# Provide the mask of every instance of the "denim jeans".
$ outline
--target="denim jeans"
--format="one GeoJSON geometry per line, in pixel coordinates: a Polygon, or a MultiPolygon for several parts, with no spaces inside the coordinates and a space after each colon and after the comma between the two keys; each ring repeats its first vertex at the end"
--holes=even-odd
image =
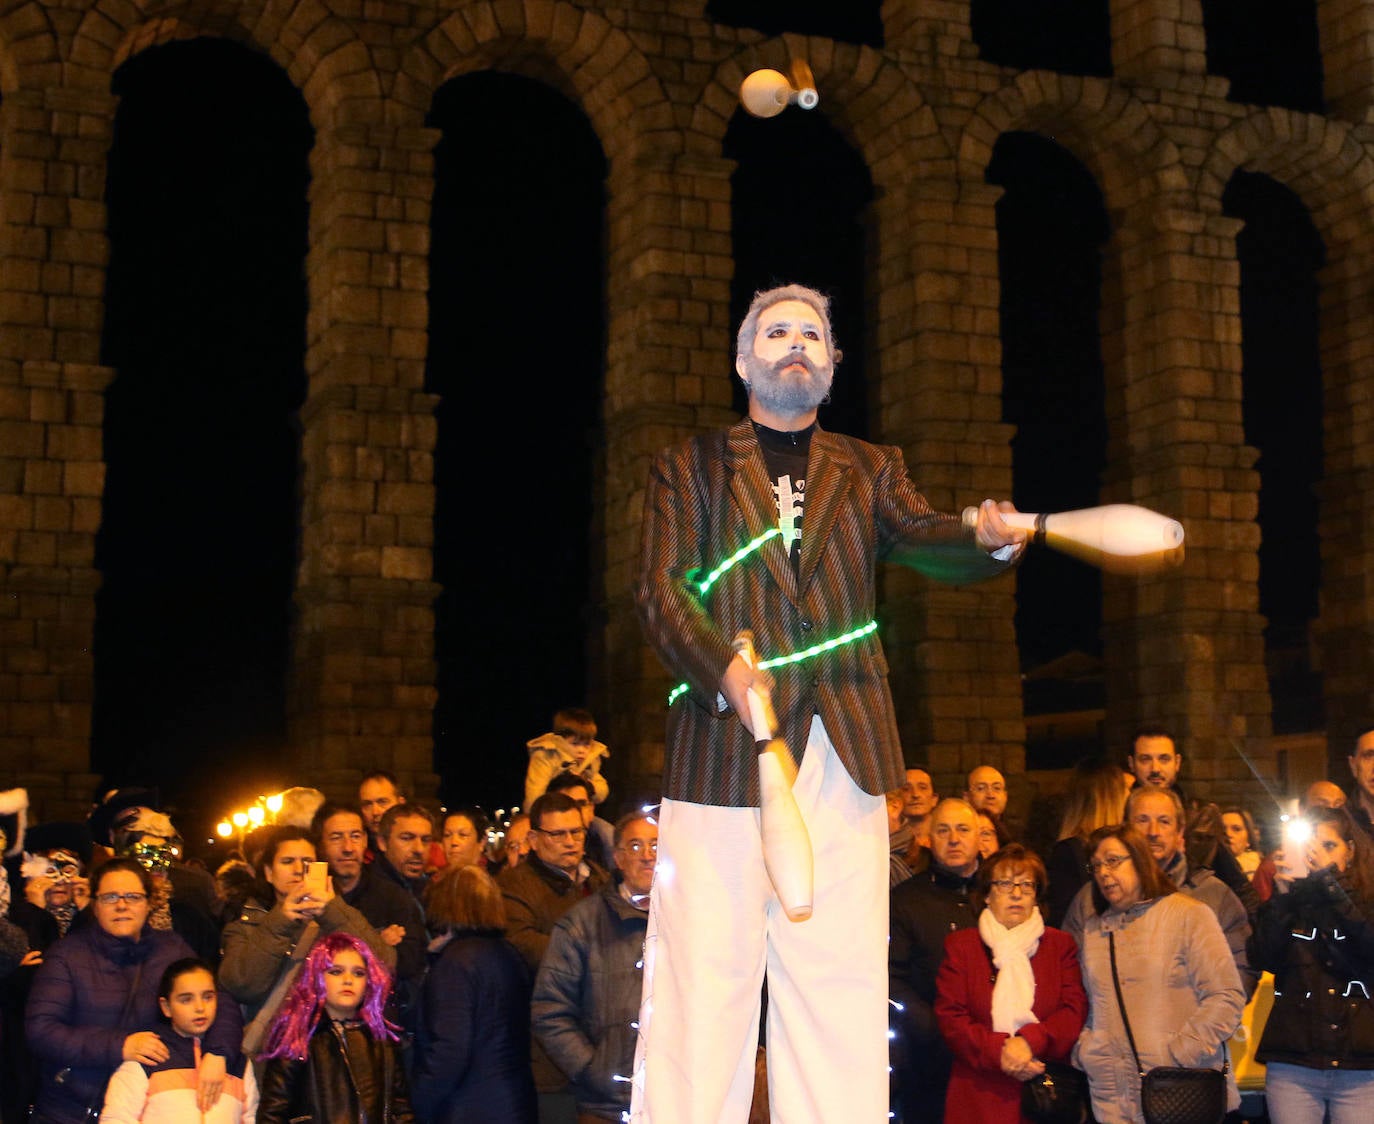
{"type": "Polygon", "coordinates": [[[1319,1069],[1280,1063],[1271,1063],[1266,1070],[1266,1103],[1271,1124],[1321,1124],[1329,1108],[1329,1124],[1369,1124],[1374,1121],[1374,1070],[1319,1069]]]}

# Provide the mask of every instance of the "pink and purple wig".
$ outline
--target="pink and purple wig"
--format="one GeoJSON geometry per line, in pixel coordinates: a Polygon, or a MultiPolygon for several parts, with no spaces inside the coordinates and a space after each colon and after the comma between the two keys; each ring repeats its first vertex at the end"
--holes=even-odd
{"type": "Polygon", "coordinates": [[[287,994],[268,1032],[266,1044],[259,1057],[263,1059],[278,1057],[305,1060],[310,1039],[325,1010],[325,974],[339,952],[349,949],[359,954],[367,971],[367,986],[357,1016],[376,1041],[397,1041],[397,1029],[385,1018],[383,1011],[392,989],[392,977],[365,942],[349,934],[335,931],[319,939],[313,946],[294,985],[287,994]]]}

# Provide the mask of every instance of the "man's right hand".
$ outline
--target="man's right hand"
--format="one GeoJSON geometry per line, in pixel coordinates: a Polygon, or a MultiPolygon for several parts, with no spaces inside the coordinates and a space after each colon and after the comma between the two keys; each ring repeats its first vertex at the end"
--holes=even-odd
{"type": "Polygon", "coordinates": [[[766,691],[772,691],[773,679],[767,672],[758,670],[750,666],[741,655],[735,654],[720,681],[720,691],[729,705],[754,737],[767,736],[767,730],[761,735],[753,730],[747,693],[750,686],[756,686],[766,691]]]}
{"type": "Polygon", "coordinates": [[[122,1058],[127,1061],[136,1061],[144,1064],[155,1065],[167,1060],[169,1056],[168,1048],[154,1032],[145,1031],[130,1035],[123,1041],[122,1058]]]}

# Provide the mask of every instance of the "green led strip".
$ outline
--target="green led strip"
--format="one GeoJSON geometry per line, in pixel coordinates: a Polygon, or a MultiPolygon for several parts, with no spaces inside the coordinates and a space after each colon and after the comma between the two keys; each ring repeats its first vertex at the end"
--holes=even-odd
{"type": "Polygon", "coordinates": [[[709,572],[698,585],[699,594],[704,596],[715,582],[730,569],[763,546],[767,541],[781,534],[780,528],[774,526],[742,547],[709,572]]]}
{"type": "MultiPolygon", "coordinates": [[[[806,648],[797,652],[760,661],[757,667],[762,670],[798,663],[870,635],[878,629],[877,620],[870,620],[867,624],[806,648]]],[[[669,708],[683,694],[690,689],[688,683],[684,682],[676,686],[670,693],[668,700],[669,708]]]]}

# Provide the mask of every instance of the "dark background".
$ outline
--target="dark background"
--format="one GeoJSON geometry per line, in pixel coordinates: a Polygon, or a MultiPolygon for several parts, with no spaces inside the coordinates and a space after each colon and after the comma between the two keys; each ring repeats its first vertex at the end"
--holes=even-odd
{"type": "MultiPolygon", "coordinates": [[[[113,84],[120,101],[109,175],[111,254],[104,360],[119,370],[106,400],[107,495],[96,560],[106,580],[98,600],[93,762],[109,783],[157,783],[190,828],[265,790],[310,780],[278,771],[285,734],[285,675],[297,550],[299,433],[295,413],[304,397],[306,198],[311,130],[302,98],[272,62],[232,43],[198,40],[151,48],[122,65],[113,84]]],[[[436,97],[429,122],[443,132],[436,156],[427,389],[442,396],[436,463],[436,613],[440,700],[435,716],[436,760],[445,798],[503,806],[517,800],[527,739],[548,729],[553,709],[588,698],[588,635],[599,628],[592,501],[604,363],[604,155],[585,116],[547,86],[507,75],[478,74],[450,82],[436,97]]],[[[1053,140],[1012,133],[999,140],[986,176],[1005,190],[996,210],[1003,286],[1004,417],[1017,425],[1013,500],[1028,510],[1096,503],[1106,444],[1096,296],[1111,225],[1093,177],[1053,140]]],[[[1262,452],[1261,520],[1267,545],[1261,555],[1261,606],[1269,618],[1277,729],[1320,724],[1319,684],[1303,655],[1318,586],[1313,485],[1320,477],[1320,383],[1315,342],[1320,241],[1295,196],[1266,177],[1239,173],[1226,193],[1227,212],[1247,221],[1241,239],[1246,435],[1262,452]]],[[[732,185],[736,267],[731,311],[739,315],[753,290],[781,280],[802,280],[834,295],[836,334],[847,355],[822,424],[861,436],[868,433],[866,278],[872,181],[857,154],[827,121],[824,106],[762,122],[737,113],[723,154],[739,162],[732,185]],[[825,175],[778,174],[801,154],[825,175]]],[[[1312,4],[1266,4],[1206,2],[1209,68],[1232,79],[1236,99],[1320,110],[1320,75],[1312,4]]],[[[974,0],[972,18],[982,56],[1005,65],[1107,75],[1106,4],[974,0]]],[[[1022,567],[1017,624],[1025,669],[1069,658],[1090,669],[1100,654],[1100,579],[1094,570],[1048,554],[1022,567]]],[[[766,31],[795,30],[880,46],[879,4],[709,2],[718,21],[766,31]]],[[[1091,703],[1101,684],[1089,674],[1075,699],[1091,703]]],[[[1059,705],[1062,697],[1027,692],[1027,707],[1059,705]]]]}

